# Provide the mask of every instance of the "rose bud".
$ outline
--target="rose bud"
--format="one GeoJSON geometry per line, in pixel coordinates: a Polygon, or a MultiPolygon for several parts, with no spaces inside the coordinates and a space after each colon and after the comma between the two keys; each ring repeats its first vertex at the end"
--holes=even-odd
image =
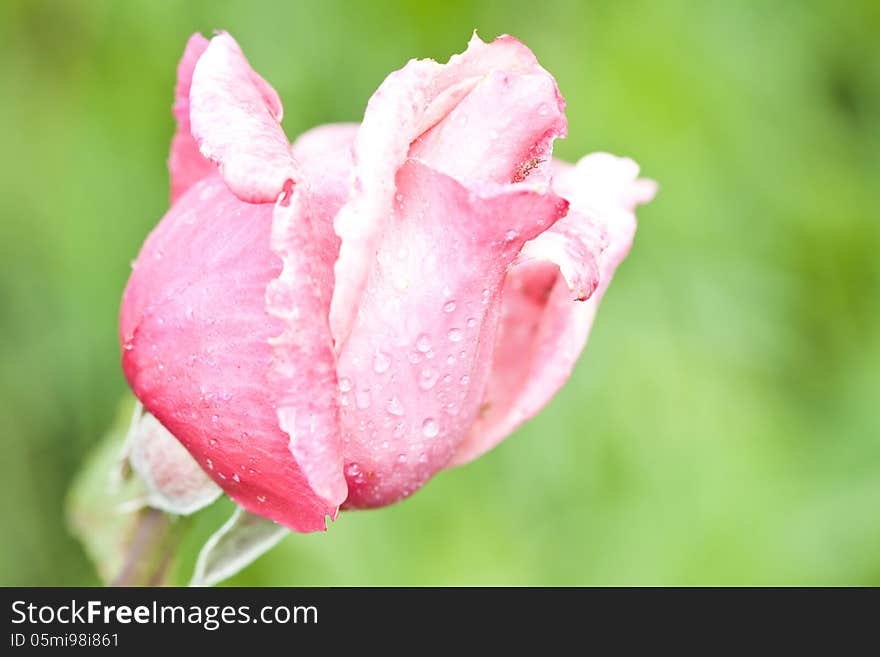
{"type": "Polygon", "coordinates": [[[388,77],[370,99],[361,125],[328,125],[306,132],[291,145],[280,126],[282,107],[276,91],[251,68],[234,39],[222,33],[207,41],[196,34],[189,42],[178,71],[175,110],[178,126],[170,157],[172,206],[142,247],[123,297],[120,326],[124,373],[141,403],[188,451],[211,479],[242,507],[298,531],[317,531],[341,509],[387,506],[409,495],[439,471],[477,458],[539,411],[569,377],[613,272],[630,248],[635,228],[634,206],[652,199],[656,185],[640,178],[634,161],[596,153],[571,166],[552,160],[553,139],[565,135],[564,102],[555,82],[526,46],[508,35],[487,44],[474,35],[466,51],[445,63],[416,59],[388,77]]]}

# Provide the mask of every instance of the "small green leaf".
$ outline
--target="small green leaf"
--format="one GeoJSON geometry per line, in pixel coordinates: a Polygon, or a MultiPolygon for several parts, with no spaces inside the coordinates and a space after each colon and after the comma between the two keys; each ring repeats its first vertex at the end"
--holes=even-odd
{"type": "Polygon", "coordinates": [[[143,482],[148,493],[147,505],[177,515],[189,515],[211,504],[222,494],[222,490],[202,469],[185,447],[153,416],[136,407],[127,442],[129,459],[131,466],[143,482]]]}
{"type": "Polygon", "coordinates": [[[204,545],[198,557],[194,574],[190,586],[211,586],[235,574],[273,547],[288,533],[287,529],[261,516],[248,512],[238,506],[232,516],[204,545]]]}
{"type": "Polygon", "coordinates": [[[76,477],[68,494],[66,508],[68,524],[72,533],[80,540],[102,580],[108,584],[145,585],[161,584],[174,556],[175,547],[185,528],[185,523],[154,509],[147,508],[148,492],[141,480],[133,474],[128,464],[128,437],[135,401],[129,396],[120,403],[115,423],[93,450],[76,477]]]}

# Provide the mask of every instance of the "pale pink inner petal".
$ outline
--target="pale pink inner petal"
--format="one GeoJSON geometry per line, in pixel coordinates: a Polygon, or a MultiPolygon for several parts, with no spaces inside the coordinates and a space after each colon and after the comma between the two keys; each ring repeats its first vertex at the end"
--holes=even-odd
{"type": "Polygon", "coordinates": [[[507,268],[525,243],[565,213],[567,205],[554,195],[528,186],[492,185],[471,189],[413,159],[397,175],[398,194],[388,229],[379,244],[352,331],[339,356],[339,377],[346,473],[349,486],[348,508],[385,505],[409,494],[446,464],[476,418],[488,374],[497,318],[499,293],[507,268]]]}
{"type": "MultiPolygon", "coordinates": [[[[396,172],[407,156],[414,140],[440,122],[492,71],[503,71],[508,75],[544,75],[553,80],[539,65],[529,49],[511,36],[502,36],[487,45],[474,34],[465,53],[451,57],[446,65],[429,60],[412,60],[404,68],[389,75],[369,101],[355,146],[356,162],[353,198],[341,210],[335,220],[336,231],[343,241],[335,268],[336,285],[331,305],[331,329],[338,346],[342,345],[348,337],[373,258],[394,204],[396,172]]],[[[516,145],[511,138],[505,148],[516,152],[516,163],[509,167],[516,178],[516,166],[523,161],[519,151],[527,152],[536,141],[528,139],[516,145]]],[[[554,95],[546,101],[552,115],[560,100],[554,84],[554,95]]],[[[494,175],[478,176],[480,180],[493,179],[494,175]]],[[[564,121],[557,135],[564,134],[564,121]]],[[[470,170],[471,164],[467,163],[464,168],[470,170]]],[[[539,111],[540,101],[534,109],[539,111]]]]}
{"type": "Polygon", "coordinates": [[[649,201],[657,187],[652,181],[637,179],[638,167],[630,160],[601,153],[584,157],[576,167],[555,164],[554,188],[572,202],[568,215],[527,245],[505,281],[498,338],[493,355],[492,371],[478,420],[452,460],[453,465],[470,461],[493,447],[524,421],[535,415],[552,397],[568,378],[586,342],[598,305],[610,282],[615,269],[628,252],[635,232],[634,205],[649,201]]]}
{"type": "MultiPolygon", "coordinates": [[[[333,229],[333,219],[343,204],[348,200],[351,183],[351,173],[353,165],[353,143],[359,127],[355,124],[341,123],[323,125],[309,130],[296,139],[292,147],[292,153],[300,173],[297,186],[308,190],[311,205],[321,207],[320,211],[313,216],[312,228],[313,238],[319,242],[317,250],[333,264],[337,260],[341,242],[333,229]]],[[[326,292],[329,298],[332,293],[333,271],[321,279],[332,284],[326,292]]]]}
{"type": "Polygon", "coordinates": [[[421,159],[433,167],[462,181],[483,180],[501,183],[523,180],[549,160],[552,140],[565,132],[564,108],[553,78],[548,74],[511,74],[494,70],[487,75],[436,125],[416,139],[410,150],[410,156],[421,159]]]}
{"type": "Polygon", "coordinates": [[[253,71],[235,40],[227,34],[221,33],[214,37],[194,68],[190,96],[190,115],[192,134],[204,156],[217,164],[228,186],[241,199],[252,203],[275,202],[287,181],[296,179],[296,171],[289,143],[280,125],[282,110],[280,100],[269,84],[253,71]]]}

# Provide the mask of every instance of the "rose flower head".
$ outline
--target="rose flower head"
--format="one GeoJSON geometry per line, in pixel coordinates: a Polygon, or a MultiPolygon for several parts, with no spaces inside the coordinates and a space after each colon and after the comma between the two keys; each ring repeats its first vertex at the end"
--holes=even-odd
{"type": "MultiPolygon", "coordinates": [[[[171,147],[171,207],[142,246],[123,297],[120,324],[123,372],[152,421],[140,440],[149,441],[161,424],[187,451],[140,447],[147,480],[182,490],[188,506],[215,496],[194,494],[174,473],[186,471],[186,481],[212,481],[244,508],[300,532],[320,530],[341,509],[377,508],[409,496],[440,470],[476,459],[540,410],[567,379],[586,341],[595,312],[616,268],[630,249],[635,229],[634,207],[653,198],[655,183],[638,178],[634,161],[597,152],[572,165],[552,159],[553,140],[566,134],[565,104],[555,81],[524,44],[507,35],[486,44],[475,35],[464,52],[443,63],[416,59],[387,77],[369,101],[361,124],[321,125],[290,142],[281,127],[282,104],[274,88],[252,69],[233,37],[221,32],[209,40],[193,35],[179,65],[174,110],[178,128],[171,147]],[[177,463],[188,452],[207,477],[177,463]]],[[[174,489],[159,495],[173,509],[174,489]]]]}

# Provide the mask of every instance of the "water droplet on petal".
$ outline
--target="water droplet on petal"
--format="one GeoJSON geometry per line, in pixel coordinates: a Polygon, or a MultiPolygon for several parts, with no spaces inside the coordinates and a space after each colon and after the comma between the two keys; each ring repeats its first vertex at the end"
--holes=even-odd
{"type": "Polygon", "coordinates": [[[430,350],[431,346],[431,342],[430,338],[427,334],[423,333],[418,336],[416,343],[416,348],[421,352],[426,352],[430,350]]]}
{"type": "Polygon", "coordinates": [[[424,420],[422,427],[422,431],[425,436],[429,438],[432,438],[438,435],[439,431],[439,426],[436,420],[432,418],[428,418],[424,420]]]}
{"type": "Polygon", "coordinates": [[[387,412],[393,415],[397,416],[401,416],[404,414],[404,410],[403,406],[398,398],[394,395],[389,402],[386,408],[387,412]]]}
{"type": "Polygon", "coordinates": [[[377,350],[374,357],[373,366],[375,373],[381,374],[385,372],[389,369],[391,362],[390,356],[381,350],[377,350]]]}
{"type": "Polygon", "coordinates": [[[418,364],[422,359],[422,355],[418,352],[410,352],[408,356],[409,362],[413,364],[418,364]]]}
{"type": "Polygon", "coordinates": [[[506,232],[505,236],[505,240],[509,242],[515,240],[519,235],[518,231],[514,230],[511,229],[506,232]]]}
{"type": "Polygon", "coordinates": [[[460,381],[461,385],[465,386],[469,384],[470,380],[469,376],[467,375],[463,375],[460,379],[460,381]]]}
{"type": "Polygon", "coordinates": [[[458,342],[462,340],[462,331],[457,328],[451,328],[448,333],[448,337],[451,342],[458,342]]]}
{"type": "Polygon", "coordinates": [[[349,392],[352,388],[352,382],[348,377],[343,377],[339,379],[339,389],[343,392],[349,392]]]}
{"type": "Polygon", "coordinates": [[[456,305],[455,301],[451,300],[447,302],[446,302],[443,307],[443,311],[447,313],[451,313],[455,311],[456,307],[456,305]]]}
{"type": "Polygon", "coordinates": [[[420,371],[419,384],[420,388],[424,390],[429,390],[435,385],[439,377],[439,373],[434,369],[430,367],[425,367],[420,371]]]}
{"type": "Polygon", "coordinates": [[[476,324],[476,319],[472,317],[471,317],[466,320],[467,325],[469,328],[473,328],[476,324]]]}

